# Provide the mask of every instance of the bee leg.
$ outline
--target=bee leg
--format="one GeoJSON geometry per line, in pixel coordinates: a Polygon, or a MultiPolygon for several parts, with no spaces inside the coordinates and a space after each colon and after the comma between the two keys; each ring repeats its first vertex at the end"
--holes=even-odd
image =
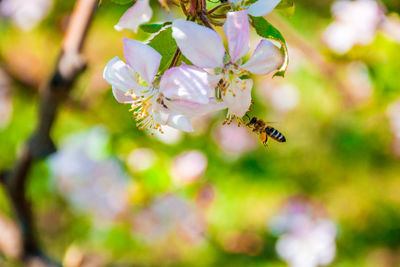
{"type": "Polygon", "coordinates": [[[260,133],[259,138],[260,136],[260,139],[264,145],[265,146],[267,145],[268,137],[265,132],[261,132],[263,133],[260,133]]]}

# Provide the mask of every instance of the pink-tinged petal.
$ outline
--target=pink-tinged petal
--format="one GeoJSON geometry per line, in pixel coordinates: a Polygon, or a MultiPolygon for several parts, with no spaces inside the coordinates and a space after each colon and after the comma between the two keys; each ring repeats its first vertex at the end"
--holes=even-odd
{"type": "Polygon", "coordinates": [[[124,103],[129,99],[123,96],[129,91],[133,90],[133,92],[138,94],[139,92],[144,90],[145,88],[139,85],[136,80],[137,73],[126,64],[117,57],[114,58],[108,62],[105,68],[103,73],[103,77],[106,81],[112,85],[113,89],[113,93],[118,102],[124,103]]]}
{"type": "Polygon", "coordinates": [[[181,51],[193,64],[203,68],[210,68],[223,67],[223,59],[225,52],[222,39],[218,33],[206,27],[199,25],[196,23],[181,19],[173,21],[172,29],[173,31],[172,35],[181,51]]]}
{"type": "Polygon", "coordinates": [[[237,60],[241,58],[248,52],[250,44],[249,43],[249,27],[248,14],[246,10],[241,10],[243,11],[229,12],[227,13],[227,17],[226,21],[223,26],[224,32],[227,38],[229,50],[230,57],[232,62],[236,62],[237,60]]]}
{"type": "Polygon", "coordinates": [[[194,131],[191,125],[189,118],[181,114],[171,112],[167,121],[166,124],[167,125],[177,129],[180,130],[187,132],[192,132],[194,131]]]}
{"type": "Polygon", "coordinates": [[[165,72],[161,79],[160,86],[160,92],[166,97],[170,99],[180,99],[204,104],[209,102],[207,96],[210,90],[209,81],[208,77],[209,75],[206,71],[194,66],[190,66],[183,64],[182,66],[176,67],[171,68],[165,72]]]}
{"type": "Polygon", "coordinates": [[[124,57],[129,66],[139,73],[143,80],[144,80],[150,85],[153,81],[154,78],[157,73],[160,63],[161,59],[161,55],[157,51],[151,47],[138,41],[130,39],[125,38],[123,39],[124,47],[124,57]]]}
{"type": "Polygon", "coordinates": [[[136,33],[138,29],[139,25],[140,25],[147,22],[151,19],[153,13],[151,8],[149,4],[149,0],[138,0],[132,7],[128,9],[120,19],[118,23],[113,27],[118,31],[120,31],[124,29],[129,29],[136,33]]]}
{"type": "Polygon", "coordinates": [[[271,12],[281,1],[282,0],[258,0],[258,1],[254,3],[247,9],[248,13],[249,14],[256,17],[263,16],[271,12]]]}
{"type": "Polygon", "coordinates": [[[201,116],[223,109],[227,107],[225,103],[223,102],[217,102],[214,97],[210,97],[207,104],[201,104],[189,101],[181,100],[176,100],[168,101],[166,104],[170,110],[171,110],[184,115],[190,118],[201,116]]]}
{"type": "Polygon", "coordinates": [[[284,57],[280,49],[276,47],[273,43],[266,39],[262,39],[258,45],[251,58],[243,65],[241,67],[251,72],[252,73],[260,75],[264,75],[279,68],[283,63],[284,57]]]}
{"type": "Polygon", "coordinates": [[[253,79],[240,80],[239,78],[235,78],[232,82],[227,92],[222,96],[223,100],[226,104],[230,113],[235,115],[238,117],[243,117],[250,107],[251,103],[251,91],[253,84],[253,79]],[[232,92],[228,91],[232,89],[232,92]]]}
{"type": "Polygon", "coordinates": [[[113,86],[112,88],[112,92],[116,100],[120,103],[133,103],[133,100],[131,95],[127,94],[127,92],[124,92],[118,89],[113,86]]]}

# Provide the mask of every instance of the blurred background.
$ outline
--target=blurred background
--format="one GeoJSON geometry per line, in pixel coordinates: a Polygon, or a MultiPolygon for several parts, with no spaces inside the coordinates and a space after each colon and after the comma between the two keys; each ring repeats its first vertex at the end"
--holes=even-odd
{"type": "MultiPolygon", "coordinates": [[[[365,0],[337,2],[326,0],[296,0],[295,14],[275,11],[266,18],[281,31],[288,44],[290,63],[285,78],[255,77],[253,114],[269,122],[286,135],[287,143],[278,143],[271,140],[266,148],[249,130],[232,124],[223,126],[225,111],[195,121],[195,133],[188,134],[169,128],[164,134],[150,137],[137,129],[128,105],[116,103],[109,85],[101,78],[104,67],[113,56],[122,57],[122,37],[145,40],[150,36],[140,30],[137,35],[128,31],[116,32],[113,27],[129,6],[105,2],[96,12],[83,52],[88,61],[88,67],[78,79],[70,96],[66,99],[52,132],[59,151],[46,159],[36,162],[30,175],[27,191],[32,207],[39,240],[45,252],[68,267],[83,266],[282,266],[309,267],[326,265],[335,266],[400,266],[400,16],[400,2],[396,0],[377,1],[365,0]]],[[[39,88],[51,75],[74,1],[39,0],[31,1],[2,0],[0,6],[0,170],[9,169],[18,157],[22,146],[36,126],[39,88]]],[[[0,266],[23,266],[16,259],[21,249],[20,235],[6,192],[0,186],[0,266]]],[[[157,1],[152,0],[153,22],[171,20],[182,15],[172,7],[168,14],[157,1]]],[[[252,39],[253,47],[259,42],[255,34],[252,39]]]]}

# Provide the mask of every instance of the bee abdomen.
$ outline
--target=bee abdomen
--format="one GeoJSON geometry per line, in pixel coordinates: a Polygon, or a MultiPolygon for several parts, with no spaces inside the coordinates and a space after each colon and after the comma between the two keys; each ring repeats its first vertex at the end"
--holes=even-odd
{"type": "Polygon", "coordinates": [[[266,134],[275,140],[279,142],[286,142],[286,139],[283,134],[274,128],[269,126],[268,125],[265,129],[266,134]]]}

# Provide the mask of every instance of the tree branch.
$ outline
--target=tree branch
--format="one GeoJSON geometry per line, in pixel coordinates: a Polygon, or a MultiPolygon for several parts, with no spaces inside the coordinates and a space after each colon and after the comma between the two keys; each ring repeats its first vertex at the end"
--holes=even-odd
{"type": "Polygon", "coordinates": [[[93,14],[97,6],[97,0],[77,0],[74,10],[69,23],[67,31],[64,37],[61,51],[56,63],[53,75],[49,80],[41,89],[40,103],[38,117],[38,124],[36,129],[24,148],[21,155],[11,170],[5,173],[1,177],[9,196],[23,236],[23,246],[21,260],[28,261],[33,258],[40,258],[49,265],[54,265],[51,261],[40,252],[34,229],[34,220],[30,202],[26,195],[26,184],[32,164],[38,159],[47,156],[55,151],[55,147],[50,134],[60,105],[67,97],[78,75],[84,71],[86,65],[81,54],[81,52],[93,14]]]}

